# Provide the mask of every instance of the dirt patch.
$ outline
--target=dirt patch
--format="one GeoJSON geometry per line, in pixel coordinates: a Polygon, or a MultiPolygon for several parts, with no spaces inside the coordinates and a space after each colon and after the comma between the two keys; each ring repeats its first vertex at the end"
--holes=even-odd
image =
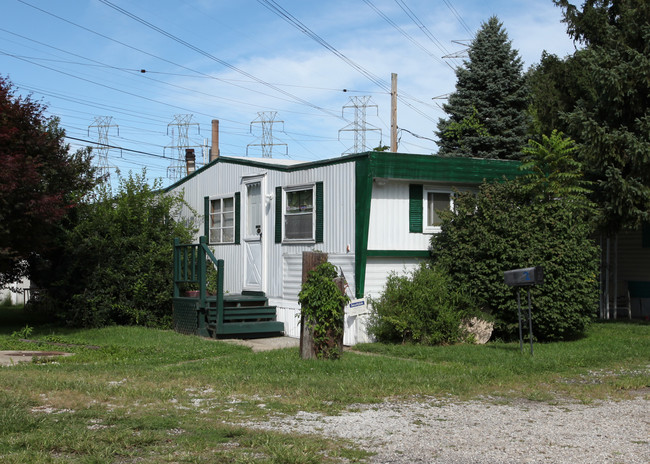
{"type": "Polygon", "coordinates": [[[4,352],[8,356],[23,356],[27,357],[42,356],[61,356],[66,354],[66,353],[55,351],[16,351],[12,352],[4,352]]]}
{"type": "Polygon", "coordinates": [[[14,365],[20,362],[30,362],[33,358],[37,357],[41,358],[46,357],[71,356],[74,353],[70,353],[55,351],[15,351],[0,351],[0,366],[9,366],[14,365]]]}

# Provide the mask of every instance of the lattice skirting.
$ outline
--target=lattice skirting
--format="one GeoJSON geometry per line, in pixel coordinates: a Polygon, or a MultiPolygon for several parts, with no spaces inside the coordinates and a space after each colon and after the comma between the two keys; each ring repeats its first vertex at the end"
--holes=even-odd
{"type": "Polygon", "coordinates": [[[198,328],[198,321],[197,317],[198,305],[198,301],[193,298],[173,298],[173,322],[174,330],[180,333],[192,335],[196,335],[198,328]]]}

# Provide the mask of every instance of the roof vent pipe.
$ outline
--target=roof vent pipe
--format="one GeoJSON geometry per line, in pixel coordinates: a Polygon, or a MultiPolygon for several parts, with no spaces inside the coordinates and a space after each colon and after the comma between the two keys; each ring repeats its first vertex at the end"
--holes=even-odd
{"type": "Polygon", "coordinates": [[[196,166],[196,158],[194,149],[186,149],[185,152],[186,152],[185,157],[187,175],[189,175],[195,172],[196,166]]]}

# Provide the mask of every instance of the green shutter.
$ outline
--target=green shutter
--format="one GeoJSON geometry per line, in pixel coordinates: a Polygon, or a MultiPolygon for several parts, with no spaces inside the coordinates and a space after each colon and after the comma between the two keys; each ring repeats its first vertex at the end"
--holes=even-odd
{"type": "Polygon", "coordinates": [[[208,196],[204,197],[204,234],[202,234],[208,238],[208,243],[210,242],[209,237],[210,209],[210,201],[208,196]]]}
{"type": "Polygon", "coordinates": [[[234,217],[235,222],[234,227],[235,227],[234,234],[234,244],[240,244],[241,214],[241,193],[237,191],[234,195],[234,207],[235,219],[234,217]]]}
{"type": "Polygon", "coordinates": [[[409,184],[409,233],[423,233],[423,185],[419,184],[409,184]]]}
{"type": "Polygon", "coordinates": [[[324,240],[323,234],[324,205],[324,201],[323,182],[316,182],[316,219],[315,242],[318,243],[322,243],[324,240]]]}
{"type": "Polygon", "coordinates": [[[283,192],[282,187],[276,187],[275,192],[275,243],[282,243],[282,198],[283,192]]]}

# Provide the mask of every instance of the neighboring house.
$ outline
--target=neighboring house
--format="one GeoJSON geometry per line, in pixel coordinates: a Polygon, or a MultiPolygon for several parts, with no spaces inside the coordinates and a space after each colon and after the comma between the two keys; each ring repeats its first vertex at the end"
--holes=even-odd
{"type": "Polygon", "coordinates": [[[23,305],[29,301],[30,297],[30,281],[24,278],[19,282],[15,282],[11,284],[6,288],[0,288],[0,304],[23,305]]]}
{"type": "Polygon", "coordinates": [[[610,286],[607,290],[608,294],[612,295],[608,314],[606,309],[601,308],[601,317],[607,318],[614,317],[623,318],[629,315],[633,318],[650,319],[650,224],[644,223],[641,228],[634,230],[626,230],[619,232],[611,241],[601,240],[602,254],[602,266],[604,270],[609,269],[607,273],[610,277],[610,286]]]}
{"type": "MultiPolygon", "coordinates": [[[[166,189],[170,192],[181,193],[189,206],[181,213],[186,216],[197,214],[204,217],[204,226],[200,234],[207,236],[214,255],[225,262],[224,287],[226,292],[237,293],[244,291],[263,292],[277,311],[278,320],[283,321],[286,335],[298,337],[298,295],[301,286],[303,250],[328,252],[328,260],[339,268],[347,280],[351,298],[377,297],[382,292],[388,273],[410,270],[427,257],[431,235],[439,231],[440,221],[436,211],[452,207],[455,190],[475,190],[484,179],[514,178],[519,172],[519,163],[510,161],[374,152],[369,152],[315,162],[299,162],[287,160],[220,157],[166,189]]],[[[365,329],[365,316],[346,314],[345,341],[347,345],[368,341],[365,329]]]]}

